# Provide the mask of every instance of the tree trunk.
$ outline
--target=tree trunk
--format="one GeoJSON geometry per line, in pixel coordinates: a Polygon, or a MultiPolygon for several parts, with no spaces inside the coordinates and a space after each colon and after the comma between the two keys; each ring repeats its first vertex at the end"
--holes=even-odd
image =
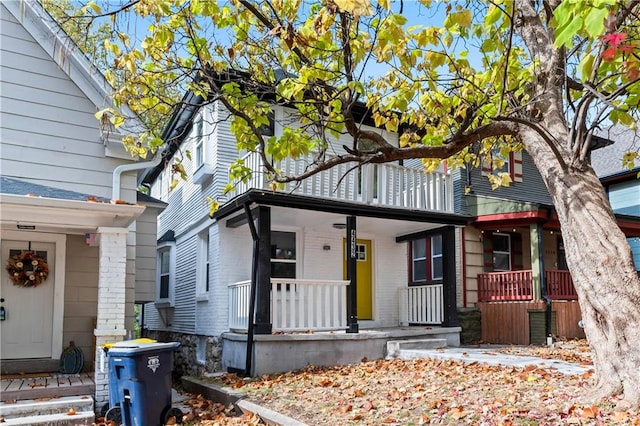
{"type": "Polygon", "coordinates": [[[523,138],[525,145],[539,170],[552,198],[560,223],[566,251],[566,260],[573,279],[579,300],[585,332],[593,353],[597,383],[595,396],[600,397],[614,393],[623,394],[624,401],[634,407],[640,406],[640,291],[640,280],[634,267],[631,250],[625,236],[617,224],[604,189],[592,168],[586,164],[579,168],[568,167],[564,170],[549,148],[534,132],[523,138]]]}

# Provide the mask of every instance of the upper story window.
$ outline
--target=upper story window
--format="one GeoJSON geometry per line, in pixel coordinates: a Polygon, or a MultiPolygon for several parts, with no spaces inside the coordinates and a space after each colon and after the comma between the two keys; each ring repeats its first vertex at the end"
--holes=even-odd
{"type": "Polygon", "coordinates": [[[204,136],[204,120],[203,113],[199,113],[197,117],[194,126],[195,131],[194,134],[195,142],[194,140],[195,161],[195,165],[196,169],[203,165],[205,161],[204,136]]]}
{"type": "Polygon", "coordinates": [[[410,281],[413,283],[423,283],[429,281],[443,280],[443,247],[441,234],[436,234],[411,241],[410,246],[410,281]]]}
{"type": "Polygon", "coordinates": [[[174,300],[175,270],[175,241],[169,241],[160,243],[159,242],[157,254],[157,281],[156,302],[156,306],[163,307],[168,307],[173,306],[174,300]]]}
{"type": "Polygon", "coordinates": [[[296,239],[295,232],[272,231],[271,236],[271,277],[276,278],[296,278],[297,270],[296,239]]]}
{"type": "Polygon", "coordinates": [[[492,237],[493,247],[493,271],[508,271],[512,270],[512,250],[511,237],[509,234],[497,233],[493,233],[492,237]]]}
{"type": "Polygon", "coordinates": [[[485,175],[495,173],[508,173],[512,182],[523,182],[523,155],[522,151],[509,152],[508,155],[504,155],[498,147],[494,147],[491,152],[483,157],[482,166],[482,173],[485,175]]]}

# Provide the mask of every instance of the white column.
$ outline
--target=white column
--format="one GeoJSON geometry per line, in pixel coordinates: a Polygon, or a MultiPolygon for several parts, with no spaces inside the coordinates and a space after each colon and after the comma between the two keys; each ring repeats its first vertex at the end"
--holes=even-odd
{"type": "Polygon", "coordinates": [[[126,300],[125,293],[127,252],[126,242],[128,229],[124,228],[100,227],[98,231],[99,245],[99,264],[98,303],[96,327],[94,331],[96,338],[95,369],[94,377],[96,389],[95,394],[96,403],[98,407],[108,401],[108,369],[105,361],[104,365],[104,373],[101,369],[101,359],[103,359],[102,344],[121,341],[126,334],[125,323],[125,304],[126,300]]]}

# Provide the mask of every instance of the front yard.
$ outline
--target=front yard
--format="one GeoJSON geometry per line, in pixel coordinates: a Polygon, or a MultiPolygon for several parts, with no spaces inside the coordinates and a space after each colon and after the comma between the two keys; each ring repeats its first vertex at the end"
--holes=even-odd
{"type": "MultiPolygon", "coordinates": [[[[579,425],[640,425],[640,411],[617,410],[615,397],[594,404],[588,400],[588,392],[592,383],[591,372],[578,376],[569,376],[550,369],[531,366],[526,368],[498,367],[469,363],[423,359],[410,361],[394,360],[364,361],[358,364],[331,368],[308,368],[302,371],[246,380],[230,375],[224,376],[224,383],[236,391],[244,392],[249,400],[311,425],[418,425],[422,424],[541,425],[574,424],[579,425]]],[[[554,348],[516,347],[497,349],[508,353],[561,359],[585,365],[589,363],[589,355],[584,344],[568,343],[566,347],[554,348]]],[[[203,426],[218,424],[257,424],[257,417],[229,418],[206,416],[206,410],[195,411],[187,417],[191,423],[203,426]]]]}

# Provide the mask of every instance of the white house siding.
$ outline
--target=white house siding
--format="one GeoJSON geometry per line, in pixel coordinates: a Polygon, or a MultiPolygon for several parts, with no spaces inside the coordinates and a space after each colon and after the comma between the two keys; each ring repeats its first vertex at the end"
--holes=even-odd
{"type": "MultiPolygon", "coordinates": [[[[33,182],[104,197],[111,197],[112,169],[126,161],[105,157],[105,146],[100,139],[99,124],[94,115],[96,107],[68,76],[4,6],[0,4],[0,22],[2,29],[0,36],[0,110],[2,117],[0,127],[0,138],[2,145],[0,156],[0,168],[4,176],[25,179],[33,182]]],[[[135,174],[123,176],[123,199],[135,203],[135,174]]]]}
{"type": "Polygon", "coordinates": [[[98,276],[99,252],[98,247],[90,247],[85,242],[84,235],[68,235],[67,239],[65,292],[63,347],[67,347],[72,340],[83,351],[85,360],[85,368],[90,370],[93,362],[93,331],[95,327],[95,321],[97,314],[98,290],[98,276]]]}
{"type": "Polygon", "coordinates": [[[157,235],[157,209],[147,206],[146,211],[136,220],[136,243],[135,248],[136,252],[135,273],[135,303],[149,302],[155,300],[156,285],[157,235]]]}

